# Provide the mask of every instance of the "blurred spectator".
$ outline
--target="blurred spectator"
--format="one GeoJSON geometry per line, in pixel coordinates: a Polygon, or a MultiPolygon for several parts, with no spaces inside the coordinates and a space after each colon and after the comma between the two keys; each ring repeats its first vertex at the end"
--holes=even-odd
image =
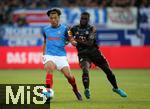
{"type": "Polygon", "coordinates": [[[4,12],[3,5],[4,4],[0,3],[0,25],[2,25],[4,21],[4,12]]]}
{"type": "MultiPolygon", "coordinates": [[[[76,0],[66,0],[62,2],[63,5],[67,7],[72,7],[76,5],[77,4],[76,0]]],[[[80,6],[79,3],[78,5],[80,6]]]]}
{"type": "MultiPolygon", "coordinates": [[[[16,9],[17,8],[33,8],[31,9],[38,8],[43,8],[41,9],[52,7],[80,7],[93,7],[104,8],[110,6],[114,6],[127,7],[131,6],[144,7],[149,7],[150,5],[150,0],[0,0],[0,23],[1,25],[6,24],[12,24],[12,11],[16,9]]],[[[22,23],[22,20],[24,23],[22,16],[21,19],[20,17],[22,23]]]]}
{"type": "Polygon", "coordinates": [[[112,6],[116,6],[123,7],[129,6],[130,2],[130,0],[112,0],[112,6]]]}
{"type": "Polygon", "coordinates": [[[102,8],[109,6],[110,6],[112,1],[110,0],[98,0],[98,5],[102,8]]]}
{"type": "Polygon", "coordinates": [[[86,0],[86,7],[98,7],[98,0],[86,0]]]}
{"type": "Polygon", "coordinates": [[[148,0],[141,0],[140,7],[145,7],[145,8],[150,6],[150,1],[148,0]]]}
{"type": "Polygon", "coordinates": [[[37,6],[36,2],[31,2],[29,6],[29,8],[33,9],[37,7],[37,6]]]}
{"type": "Polygon", "coordinates": [[[21,27],[22,26],[28,26],[28,23],[24,14],[20,15],[20,16],[16,21],[14,24],[17,26],[21,27]]]}

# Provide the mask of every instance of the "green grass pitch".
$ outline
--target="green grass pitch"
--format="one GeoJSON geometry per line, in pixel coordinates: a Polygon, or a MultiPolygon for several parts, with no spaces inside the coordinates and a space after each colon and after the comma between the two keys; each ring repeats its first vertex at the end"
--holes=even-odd
{"type": "MultiPolygon", "coordinates": [[[[82,73],[81,70],[72,70],[72,73],[75,75],[78,87],[83,97],[83,101],[77,101],[77,100],[74,95],[70,86],[67,82],[67,81],[64,77],[60,72],[54,72],[54,86],[55,96],[52,101],[50,105],[51,109],[150,109],[150,69],[133,69],[131,70],[120,69],[116,70],[113,70],[116,76],[119,86],[127,92],[128,96],[127,98],[123,98],[113,92],[111,86],[107,80],[105,74],[100,70],[91,70],[90,73],[90,79],[91,99],[89,100],[86,99],[83,93],[84,93],[81,77],[82,73]]],[[[0,70],[0,84],[14,84],[18,83],[22,84],[39,84],[44,83],[45,79],[45,71],[43,70],[0,70]]]]}

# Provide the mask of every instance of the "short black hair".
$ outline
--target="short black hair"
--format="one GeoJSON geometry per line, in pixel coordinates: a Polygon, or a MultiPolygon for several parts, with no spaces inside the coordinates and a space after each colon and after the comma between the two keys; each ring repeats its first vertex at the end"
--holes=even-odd
{"type": "Polygon", "coordinates": [[[90,17],[90,14],[87,12],[82,12],[81,16],[84,15],[88,15],[86,16],[90,17]]]}
{"type": "Polygon", "coordinates": [[[59,17],[61,14],[61,13],[60,9],[54,8],[52,9],[51,9],[47,11],[47,15],[50,16],[50,14],[54,14],[57,13],[59,17]]]}

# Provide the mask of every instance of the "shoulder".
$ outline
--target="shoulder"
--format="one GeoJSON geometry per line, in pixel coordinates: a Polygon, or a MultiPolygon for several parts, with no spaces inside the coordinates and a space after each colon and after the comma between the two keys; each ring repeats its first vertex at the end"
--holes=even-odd
{"type": "Polygon", "coordinates": [[[71,30],[79,30],[77,29],[81,26],[79,24],[77,25],[75,25],[71,27],[71,30]]]}
{"type": "Polygon", "coordinates": [[[71,28],[79,28],[80,27],[79,23],[78,25],[75,25],[71,28]]]}
{"type": "Polygon", "coordinates": [[[51,28],[51,26],[49,25],[45,25],[47,26],[42,27],[43,32],[44,31],[51,28]]]}
{"type": "Polygon", "coordinates": [[[90,25],[89,23],[88,28],[90,28],[90,30],[95,31],[96,31],[96,27],[94,25],[90,25]]]}
{"type": "Polygon", "coordinates": [[[88,28],[93,28],[95,26],[93,25],[88,24],[87,27],[88,28]]]}
{"type": "Polygon", "coordinates": [[[60,24],[61,28],[68,29],[68,26],[65,24],[61,24],[61,26],[60,24]]]}

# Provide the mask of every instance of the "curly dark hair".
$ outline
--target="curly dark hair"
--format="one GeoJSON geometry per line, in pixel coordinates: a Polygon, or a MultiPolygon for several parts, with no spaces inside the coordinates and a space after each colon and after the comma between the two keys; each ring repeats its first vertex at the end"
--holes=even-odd
{"type": "Polygon", "coordinates": [[[90,14],[87,12],[82,12],[81,16],[84,15],[88,15],[86,16],[90,17],[90,14]]]}
{"type": "Polygon", "coordinates": [[[54,8],[52,9],[51,9],[47,11],[47,15],[50,16],[50,14],[56,14],[57,13],[59,17],[61,14],[61,13],[60,9],[54,8]]]}

